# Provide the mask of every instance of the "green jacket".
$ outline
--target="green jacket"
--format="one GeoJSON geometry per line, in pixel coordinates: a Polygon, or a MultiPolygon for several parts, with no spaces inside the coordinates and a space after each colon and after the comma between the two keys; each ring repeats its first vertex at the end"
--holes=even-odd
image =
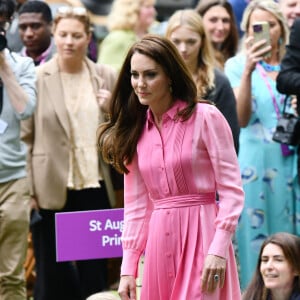
{"type": "Polygon", "coordinates": [[[120,70],[130,47],[137,41],[137,36],[133,31],[127,30],[114,30],[109,33],[103,40],[100,44],[99,49],[98,59],[98,63],[106,64],[111,66],[116,69],[116,72],[120,70]]]}

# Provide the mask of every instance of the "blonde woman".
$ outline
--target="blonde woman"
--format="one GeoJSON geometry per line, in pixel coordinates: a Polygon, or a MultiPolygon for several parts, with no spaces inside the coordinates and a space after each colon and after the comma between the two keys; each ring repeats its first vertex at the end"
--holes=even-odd
{"type": "Polygon", "coordinates": [[[96,130],[104,115],[101,106],[109,99],[115,78],[115,73],[109,67],[98,66],[86,57],[86,52],[91,36],[90,21],[85,9],[81,7],[61,7],[58,11],[54,20],[53,34],[58,54],[37,69],[38,105],[32,121],[24,124],[23,135],[29,149],[29,158],[28,165],[32,199],[42,218],[32,229],[36,260],[36,278],[34,296],[34,300],[82,300],[95,293],[107,288],[105,260],[95,260],[71,262],[56,262],[55,232],[54,216],[56,212],[68,212],[104,209],[110,207],[109,202],[114,196],[108,166],[101,161],[96,146],[96,130]]]}
{"type": "Polygon", "coordinates": [[[169,19],[166,31],[166,37],[173,42],[180,53],[192,74],[194,80],[196,84],[199,98],[209,100],[216,104],[227,120],[231,128],[237,153],[238,151],[239,128],[238,124],[235,98],[229,82],[223,72],[215,68],[213,52],[211,44],[205,32],[202,19],[197,12],[191,9],[176,11],[169,19]]]}
{"type": "Polygon", "coordinates": [[[99,49],[98,62],[110,65],[117,70],[120,69],[128,50],[132,45],[135,42],[140,38],[147,33],[150,27],[155,21],[156,12],[154,7],[155,3],[155,0],[115,0],[112,5],[112,8],[107,20],[107,27],[109,31],[108,35],[104,39],[101,43],[99,49]]]}

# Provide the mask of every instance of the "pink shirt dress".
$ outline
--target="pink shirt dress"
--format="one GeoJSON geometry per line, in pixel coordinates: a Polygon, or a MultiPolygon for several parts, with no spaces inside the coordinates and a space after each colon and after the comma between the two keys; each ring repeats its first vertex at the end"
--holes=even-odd
{"type": "Polygon", "coordinates": [[[164,114],[161,132],[155,125],[151,112],[148,110],[146,123],[137,146],[137,154],[129,167],[130,172],[125,177],[125,210],[124,217],[125,223],[122,240],[123,244],[123,256],[121,275],[136,275],[139,257],[145,250],[145,262],[141,296],[141,300],[240,300],[241,296],[236,263],[232,243],[232,238],[243,207],[244,196],[239,168],[230,128],[226,120],[215,106],[203,103],[198,103],[191,117],[186,121],[175,120],[175,114],[187,104],[179,100],[164,114]],[[225,287],[210,294],[201,292],[201,277],[204,260],[207,254],[212,254],[227,258],[225,287]],[[218,191],[219,201],[216,201],[216,191],[218,191]]]}

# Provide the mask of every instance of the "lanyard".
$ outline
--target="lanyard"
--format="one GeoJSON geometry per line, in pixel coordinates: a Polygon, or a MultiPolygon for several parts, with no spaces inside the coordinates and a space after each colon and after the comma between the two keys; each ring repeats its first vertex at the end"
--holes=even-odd
{"type": "MultiPolygon", "coordinates": [[[[258,70],[260,76],[261,76],[265,83],[271,96],[273,103],[274,108],[277,116],[277,119],[279,119],[281,115],[278,105],[276,101],[276,98],[274,94],[270,84],[267,77],[266,73],[264,72],[263,67],[259,64],[257,62],[256,66],[258,70]]],[[[281,100],[282,101],[284,97],[282,95],[281,100]]]]}

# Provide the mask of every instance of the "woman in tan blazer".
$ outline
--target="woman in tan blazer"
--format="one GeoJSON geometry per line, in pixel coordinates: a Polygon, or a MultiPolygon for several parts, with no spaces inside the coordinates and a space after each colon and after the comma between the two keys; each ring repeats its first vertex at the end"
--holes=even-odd
{"type": "Polygon", "coordinates": [[[36,277],[34,296],[35,300],[85,299],[90,295],[107,288],[105,260],[78,261],[76,264],[68,262],[56,263],[55,244],[55,228],[54,217],[56,212],[94,210],[109,208],[113,201],[114,194],[108,166],[102,161],[98,154],[96,142],[96,130],[99,124],[104,118],[103,107],[108,100],[115,81],[116,75],[108,66],[97,65],[86,57],[87,49],[91,36],[89,19],[84,8],[61,7],[54,20],[53,34],[58,54],[48,62],[37,68],[37,77],[38,103],[36,111],[32,119],[23,124],[23,138],[29,147],[28,169],[31,186],[31,193],[34,205],[41,215],[41,220],[32,227],[33,241],[36,259],[36,277]]]}

